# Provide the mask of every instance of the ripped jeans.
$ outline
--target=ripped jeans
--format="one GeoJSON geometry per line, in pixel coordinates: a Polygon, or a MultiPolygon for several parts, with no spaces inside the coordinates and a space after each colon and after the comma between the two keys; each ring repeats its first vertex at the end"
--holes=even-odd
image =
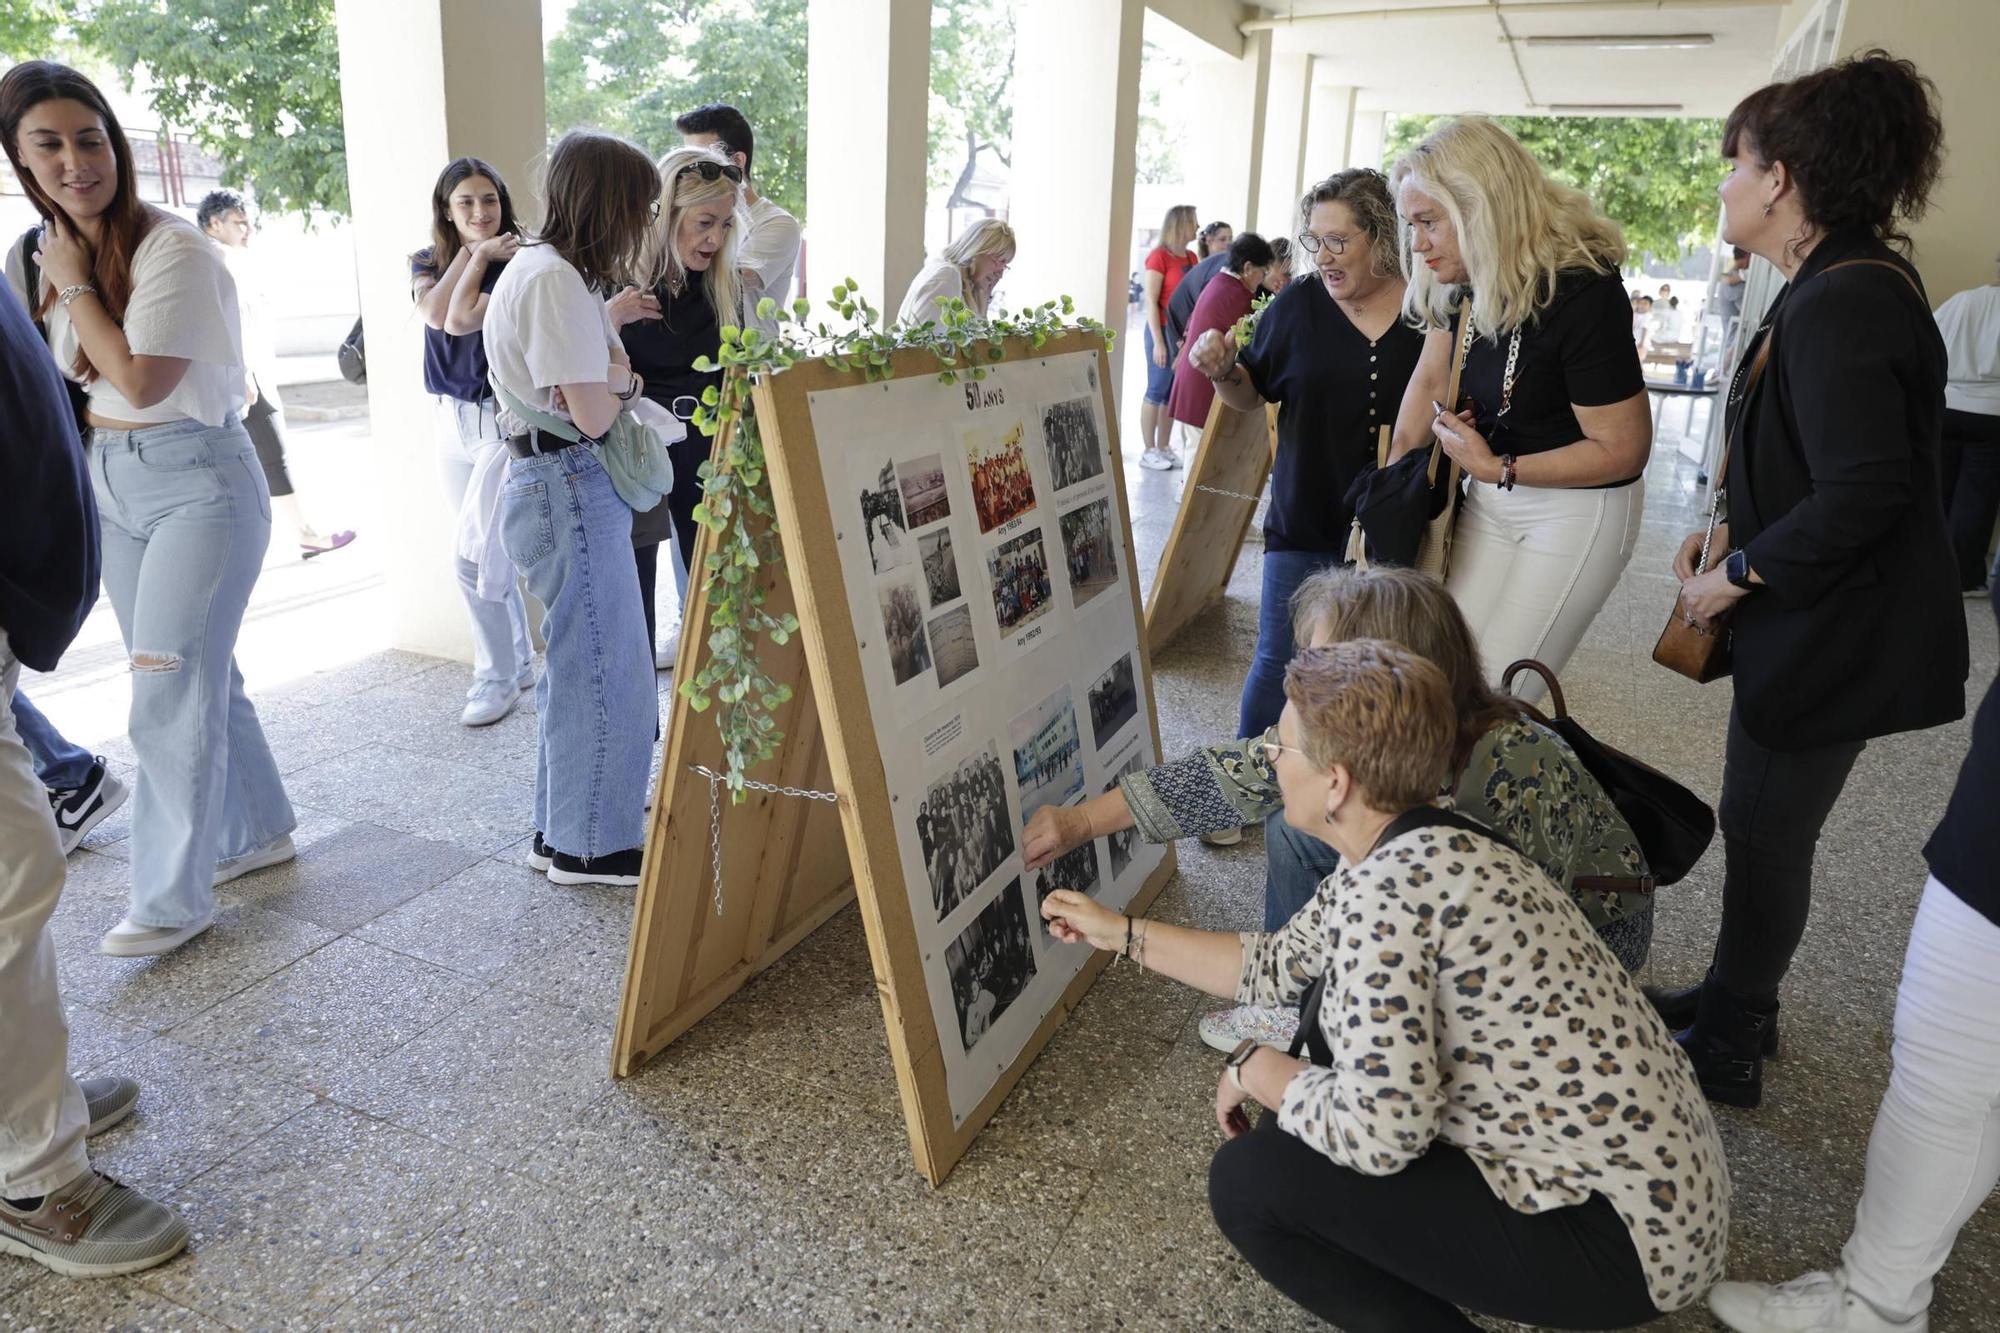
{"type": "Polygon", "coordinates": [[[269,539],[272,519],[266,482],[248,436],[233,416],[218,428],[187,419],[135,431],[90,430],[88,459],[102,528],[103,578],[131,663],[132,696],[128,731],[137,762],[130,845],[132,922],[148,926],[185,927],[203,920],[213,911],[216,861],[255,850],[294,830],[296,819],[232,654],[269,539]]]}

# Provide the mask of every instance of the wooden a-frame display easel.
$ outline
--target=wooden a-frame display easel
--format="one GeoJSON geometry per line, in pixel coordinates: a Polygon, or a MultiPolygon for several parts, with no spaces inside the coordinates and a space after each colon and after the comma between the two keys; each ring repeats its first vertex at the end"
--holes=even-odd
{"type": "MultiPolygon", "coordinates": [[[[783,568],[766,584],[769,614],[796,613],[802,631],[783,646],[764,641],[759,660],[772,679],[793,683],[794,697],[776,713],[785,740],[775,760],[751,776],[777,786],[836,792],[836,803],[758,791],[736,806],[720,791],[721,912],[714,905],[710,783],[693,768],[724,769],[723,746],[714,722],[675,694],[647,843],[613,1055],[613,1074],[628,1077],[852,900],[858,898],[915,1162],[933,1184],[941,1183],[1005,1096],[1110,960],[1099,953],[1082,967],[969,1116],[955,1117],[948,1097],[940,1036],[930,999],[842,567],[821,447],[814,430],[808,395],[867,383],[864,375],[811,360],[759,380],[753,396],[784,553],[783,568]]],[[[1113,490],[1125,494],[1110,376],[1102,336],[1071,331],[1034,348],[1025,339],[1007,338],[1000,363],[1092,351],[1096,355],[1113,490]]],[[[697,671],[711,629],[704,579],[690,581],[676,680],[697,671]]],[[[929,350],[894,353],[890,378],[936,380],[937,360],[929,350]]],[[[1171,848],[1130,900],[1128,911],[1142,913],[1175,871],[1171,848]]],[[[1153,753],[1160,751],[1146,636],[1140,631],[1137,646],[1153,753]]],[[[1123,516],[1124,581],[1133,616],[1140,604],[1128,513],[1123,516]]],[[[705,527],[695,543],[694,568],[700,571],[715,542],[705,527]]]]}
{"type": "Polygon", "coordinates": [[[1149,653],[1159,653],[1194,619],[1223,596],[1258,507],[1252,497],[1261,495],[1275,460],[1277,447],[1277,408],[1274,404],[1247,413],[1227,406],[1217,394],[1187,473],[1181,502],[1155,574],[1145,609],[1145,640],[1149,653]]]}

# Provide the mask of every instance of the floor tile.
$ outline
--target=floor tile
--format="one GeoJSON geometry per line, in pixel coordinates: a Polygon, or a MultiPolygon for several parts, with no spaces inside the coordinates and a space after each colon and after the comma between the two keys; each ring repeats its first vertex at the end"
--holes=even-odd
{"type": "Polygon", "coordinates": [[[532,784],[459,761],[424,756],[377,743],[364,746],[297,771],[287,778],[287,787],[296,799],[360,822],[373,823],[433,841],[459,843],[487,853],[516,841],[532,827],[532,784]]]}
{"type": "Polygon", "coordinates": [[[396,907],[482,859],[482,852],[454,843],[422,839],[374,824],[343,822],[338,830],[301,847],[296,859],[230,883],[229,897],[344,932],[396,907]]]}
{"type": "MultiPolygon", "coordinates": [[[[70,1330],[172,1331],[176,1333],[222,1333],[230,1326],[198,1312],[155,1295],[129,1280],[118,1279],[83,1281],[51,1277],[24,1288],[11,1297],[0,1299],[0,1329],[28,1333],[66,1333],[70,1330]]],[[[185,1255],[171,1263],[182,1264],[190,1262],[185,1255]]]]}
{"type": "Polygon", "coordinates": [[[165,956],[139,959],[107,957],[97,952],[98,932],[112,927],[123,914],[117,908],[90,933],[69,936],[59,946],[58,959],[62,992],[126,1021],[161,1028],[194,1016],[335,938],[331,931],[277,913],[226,901],[218,905],[211,928],[165,956]]]}

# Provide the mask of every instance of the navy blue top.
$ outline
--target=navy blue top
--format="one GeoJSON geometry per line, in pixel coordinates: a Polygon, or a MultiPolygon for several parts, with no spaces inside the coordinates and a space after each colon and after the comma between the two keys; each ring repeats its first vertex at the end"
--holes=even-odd
{"type": "MultiPolygon", "coordinates": [[[[487,382],[488,366],[481,332],[454,335],[427,325],[425,329],[424,380],[428,392],[476,403],[493,397],[487,382]]],[[[411,256],[411,276],[438,276],[429,246],[411,256]]],[[[507,261],[488,262],[482,276],[480,291],[491,293],[507,261]]]]}
{"type": "Polygon", "coordinates": [[[0,489],[0,629],[6,632],[13,655],[33,670],[50,672],[76,636],[98,595],[100,567],[99,525],[74,411],[49,349],[10,290],[0,300],[0,462],[7,485],[0,489]]]}

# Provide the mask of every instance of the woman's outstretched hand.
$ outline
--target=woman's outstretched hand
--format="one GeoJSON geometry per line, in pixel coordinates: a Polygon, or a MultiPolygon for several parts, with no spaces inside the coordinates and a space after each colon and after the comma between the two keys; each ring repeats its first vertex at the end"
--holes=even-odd
{"type": "Polygon", "coordinates": [[[1090,820],[1079,806],[1044,805],[1031,816],[1023,837],[1024,868],[1032,871],[1086,842],[1093,836],[1090,820]]]}
{"type": "Polygon", "coordinates": [[[1116,952],[1124,950],[1129,926],[1128,917],[1107,908],[1082,893],[1066,889],[1056,889],[1042,902],[1041,911],[1053,936],[1066,943],[1087,942],[1094,948],[1116,952]]]}

